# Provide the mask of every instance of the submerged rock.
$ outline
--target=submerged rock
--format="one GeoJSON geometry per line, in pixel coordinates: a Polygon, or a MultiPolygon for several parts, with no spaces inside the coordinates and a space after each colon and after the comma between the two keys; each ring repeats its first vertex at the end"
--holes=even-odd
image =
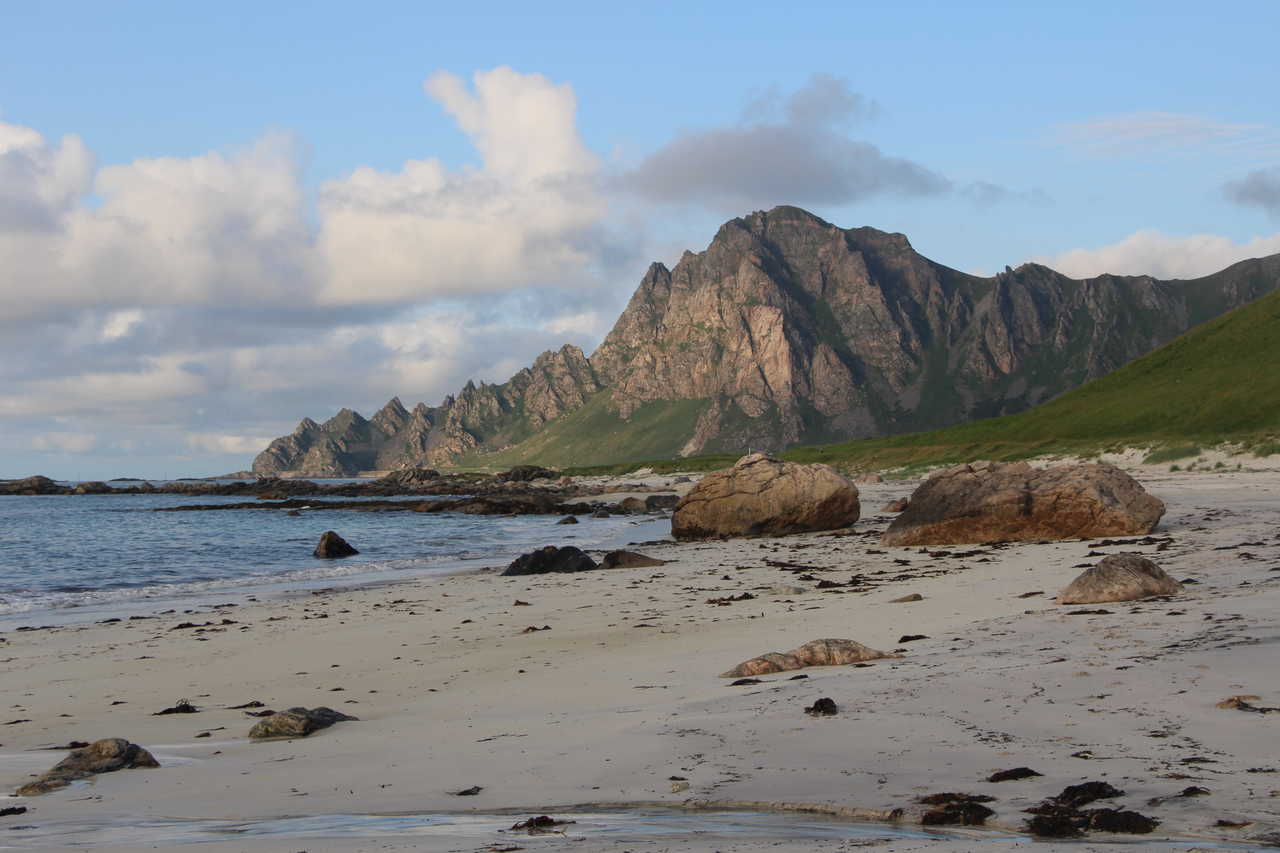
{"type": "Polygon", "coordinates": [[[546,546],[538,550],[524,554],[516,559],[502,572],[502,576],[515,576],[548,573],[589,571],[597,568],[597,564],[581,550],[573,546],[558,547],[554,546],[546,546]]]}
{"type": "Polygon", "coordinates": [[[98,774],[131,768],[154,768],[160,766],[154,757],[145,749],[122,738],[109,738],[96,741],[83,748],[72,750],[69,755],[37,779],[24,785],[17,790],[16,796],[34,796],[65,787],[73,781],[98,774]]]}
{"type": "Polygon", "coordinates": [[[360,553],[334,531],[326,531],[321,537],[319,542],[313,553],[315,557],[325,559],[340,558],[354,555],[360,553]]]}
{"type": "Polygon", "coordinates": [[[1085,604],[1135,600],[1156,596],[1173,595],[1183,591],[1182,585],[1162,570],[1151,560],[1139,554],[1127,553],[1107,556],[1081,574],[1058,595],[1057,603],[1062,604],[1085,604]]]}
{"type": "Polygon", "coordinates": [[[1026,463],[974,462],[934,473],[912,494],[905,510],[895,519],[880,541],[888,545],[929,545],[1072,539],[1145,534],[1154,529],[1165,511],[1164,503],[1146,492],[1138,482],[1114,466],[1103,464],[1072,465],[1037,469],[1026,463]]]}
{"type": "Polygon", "coordinates": [[[721,675],[722,678],[738,678],[798,669],[814,666],[828,666],[843,665],[890,657],[885,653],[848,639],[820,639],[811,641],[789,652],[783,653],[772,652],[747,660],[721,675]]]}
{"type": "Polygon", "coordinates": [[[303,707],[295,707],[264,718],[254,725],[248,735],[252,739],[303,737],[341,721],[357,721],[358,718],[338,712],[326,707],[317,707],[309,710],[303,707]]]}
{"type": "Polygon", "coordinates": [[[772,536],[845,527],[857,521],[860,513],[859,494],[854,484],[826,464],[805,465],[776,460],[760,452],[740,458],[733,467],[709,473],[678,502],[672,520],[672,534],[679,540],[742,536],[772,536]]]}

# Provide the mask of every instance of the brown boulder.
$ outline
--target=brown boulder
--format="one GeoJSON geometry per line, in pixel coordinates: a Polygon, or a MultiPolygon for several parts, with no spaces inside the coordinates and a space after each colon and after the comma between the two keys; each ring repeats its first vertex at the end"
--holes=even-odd
{"type": "Polygon", "coordinates": [[[72,750],[68,756],[35,780],[24,785],[17,790],[16,796],[34,796],[65,787],[73,781],[94,775],[129,768],[154,768],[160,766],[154,757],[145,749],[122,738],[109,738],[96,741],[85,747],[72,750]]]}
{"type": "Polygon", "coordinates": [[[1172,595],[1182,592],[1182,585],[1167,574],[1149,559],[1139,554],[1128,553],[1107,556],[1081,574],[1058,595],[1058,604],[1085,604],[1134,600],[1156,596],[1172,595]]]}
{"type": "Polygon", "coordinates": [[[843,639],[817,639],[785,653],[770,652],[744,662],[719,676],[725,678],[739,678],[799,669],[814,666],[829,666],[844,665],[891,657],[887,654],[851,640],[843,639]]]}
{"type": "Polygon", "coordinates": [[[676,506],[672,520],[672,534],[680,540],[720,537],[767,535],[771,536],[844,527],[858,521],[860,509],[858,489],[852,483],[829,466],[820,464],[808,465],[780,461],[758,452],[742,458],[732,467],[707,474],[676,506]]]}
{"type": "Polygon", "coordinates": [[[1037,469],[1025,463],[976,462],[933,473],[911,496],[907,508],[895,519],[880,541],[888,545],[931,545],[1072,539],[1149,534],[1165,511],[1163,502],[1147,493],[1137,481],[1114,466],[1103,464],[1071,465],[1037,469]]]}

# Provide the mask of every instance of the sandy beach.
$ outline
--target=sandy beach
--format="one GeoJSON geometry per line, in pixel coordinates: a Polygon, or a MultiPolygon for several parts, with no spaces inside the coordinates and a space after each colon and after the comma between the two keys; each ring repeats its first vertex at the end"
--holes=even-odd
{"type": "MultiPolygon", "coordinates": [[[[890,519],[879,507],[912,491],[915,481],[860,485],[864,518],[848,531],[777,538],[654,544],[670,530],[667,518],[643,517],[634,527],[635,550],[669,561],[664,567],[508,578],[493,571],[103,624],[10,632],[1,636],[0,790],[9,793],[63,756],[49,746],[121,736],[152,750],[162,767],[108,774],[38,798],[0,800],[30,810],[0,825],[0,848],[30,842],[44,850],[92,839],[94,849],[164,849],[173,844],[119,828],[172,818],[253,821],[286,817],[446,812],[560,814],[581,806],[719,805],[750,811],[786,805],[872,813],[903,809],[902,827],[919,830],[917,797],[945,790],[994,795],[992,832],[951,837],[789,840],[783,835],[587,836],[570,825],[564,837],[489,833],[399,837],[209,836],[200,849],[266,851],[560,849],[587,850],[971,850],[992,846],[1058,848],[1018,836],[1027,808],[1075,783],[1102,779],[1126,792],[1111,804],[1160,819],[1154,839],[1235,843],[1246,849],[1280,843],[1280,715],[1220,709],[1227,696],[1254,695],[1256,707],[1280,707],[1276,662],[1280,619],[1280,472],[1156,472],[1137,476],[1169,509],[1151,538],[1112,545],[1077,541],[985,547],[891,548],[877,544],[890,519]],[[1187,587],[1176,598],[1085,607],[1055,605],[1055,594],[1103,553],[1147,554],[1187,587]],[[746,658],[825,637],[849,638],[899,656],[858,667],[826,667],[762,677],[760,685],[734,686],[718,675],[746,658]],[[257,700],[272,708],[325,705],[358,717],[302,739],[253,743],[245,736],[255,720],[230,707],[257,700]],[[989,784],[990,773],[1023,765],[1043,776],[989,784]],[[802,710],[824,696],[838,703],[836,717],[810,718],[802,710]],[[195,714],[153,716],[184,697],[201,710],[195,714]],[[859,590],[817,588],[818,581],[844,582],[863,575],[859,590]],[[672,777],[683,777],[689,789],[672,793],[672,777]],[[1193,785],[1208,795],[1172,797],[1193,785]],[[922,601],[891,603],[914,592],[922,601]]],[[[570,544],[565,529],[548,519],[547,544],[570,544]]],[[[1116,837],[1093,836],[1060,849],[1093,849],[1116,837]]]]}

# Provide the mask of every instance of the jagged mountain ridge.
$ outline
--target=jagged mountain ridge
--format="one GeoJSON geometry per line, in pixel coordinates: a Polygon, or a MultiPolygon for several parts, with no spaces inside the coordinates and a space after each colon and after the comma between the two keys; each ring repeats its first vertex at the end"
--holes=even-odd
{"type": "Polygon", "coordinates": [[[277,440],[254,462],[254,471],[326,476],[417,464],[440,465],[501,451],[500,461],[538,461],[554,464],[624,461],[635,447],[653,456],[761,449],[927,429],[1024,410],[1124,365],[1192,327],[1275,289],[1280,282],[1280,256],[1242,262],[1206,278],[1182,282],[1106,275],[1080,282],[1033,263],[986,278],[961,273],[918,255],[904,236],[870,228],[840,229],[796,207],[781,207],[727,222],[702,253],[687,252],[672,269],[653,263],[609,334],[589,359],[574,346],[547,353],[502,385],[471,384],[433,409],[420,405],[409,415],[395,399],[368,422],[346,409],[322,426],[306,419],[292,435],[277,440]]]}

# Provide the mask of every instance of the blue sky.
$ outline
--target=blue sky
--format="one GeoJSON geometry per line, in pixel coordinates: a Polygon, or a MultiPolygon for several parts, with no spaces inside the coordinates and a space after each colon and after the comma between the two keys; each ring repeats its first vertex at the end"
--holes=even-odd
{"type": "Polygon", "coordinates": [[[256,442],[348,404],[366,411],[392,395],[434,403],[471,377],[499,382],[543,348],[568,340],[592,348],[651,261],[703,248],[720,222],[758,207],[795,202],[838,224],[904,231],[923,254],[963,270],[989,272],[1035,258],[1080,276],[1109,271],[1186,277],[1211,271],[1244,256],[1280,251],[1280,65],[1274,49],[1280,9],[1274,2],[1175,3],[761,4],[739,2],[634,6],[577,3],[456,6],[417,3],[27,4],[6,9],[0,40],[0,312],[10,329],[0,371],[0,475],[200,474],[247,466],[256,442]],[[542,247],[534,256],[505,238],[514,232],[542,247]]]}

